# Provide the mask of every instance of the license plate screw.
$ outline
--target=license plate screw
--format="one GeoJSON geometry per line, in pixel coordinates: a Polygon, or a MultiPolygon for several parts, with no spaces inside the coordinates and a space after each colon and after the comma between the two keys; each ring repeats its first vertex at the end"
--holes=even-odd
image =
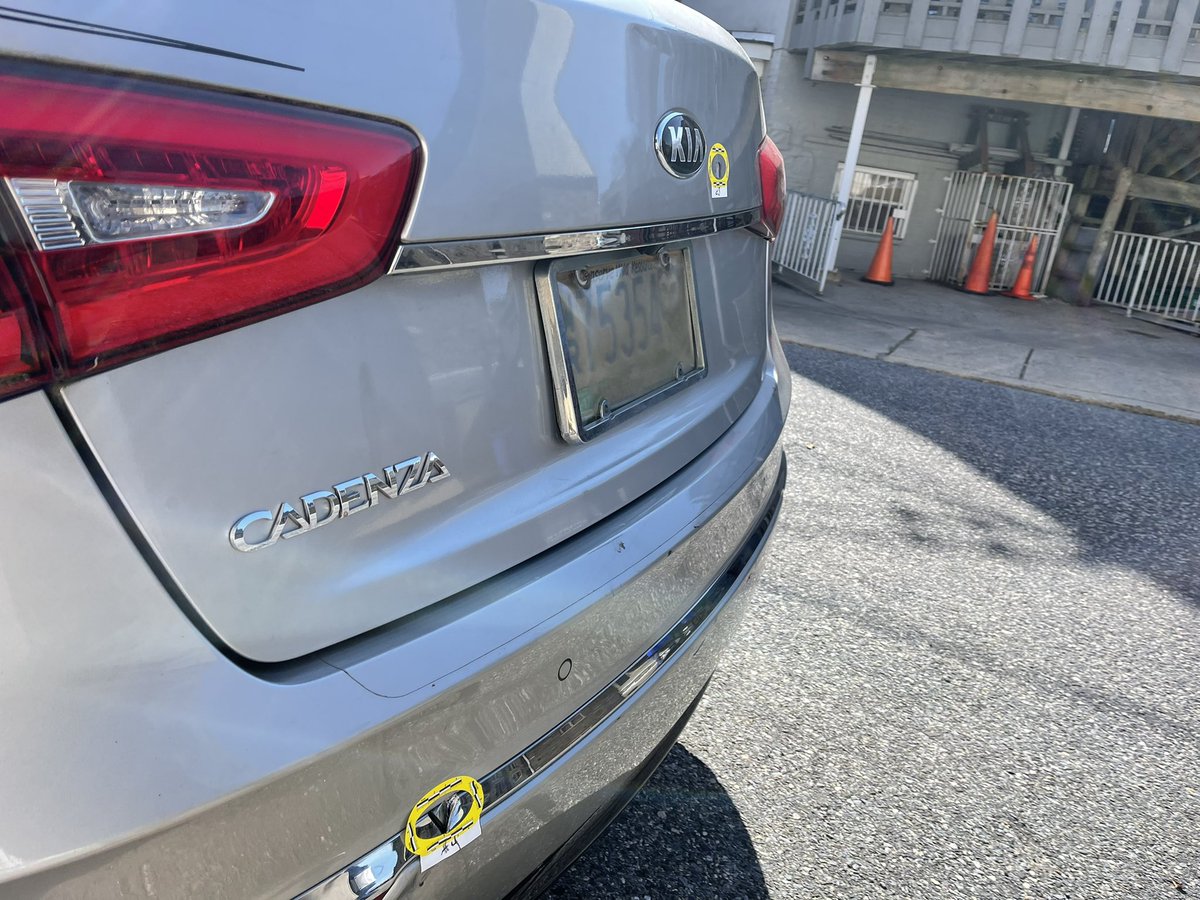
{"type": "Polygon", "coordinates": [[[598,406],[598,415],[601,420],[605,419],[609,416],[610,412],[608,401],[605,399],[600,399],[598,406]]]}
{"type": "Polygon", "coordinates": [[[675,378],[677,381],[682,379],[684,376],[684,367],[682,362],[678,362],[676,367],[675,374],[675,378]]]}
{"type": "Polygon", "coordinates": [[[584,289],[588,288],[592,279],[590,272],[582,268],[574,271],[574,277],[579,286],[584,289]]]}
{"type": "Polygon", "coordinates": [[[658,258],[660,263],[664,269],[670,269],[670,256],[669,251],[665,248],[660,248],[658,252],[658,258]]]}

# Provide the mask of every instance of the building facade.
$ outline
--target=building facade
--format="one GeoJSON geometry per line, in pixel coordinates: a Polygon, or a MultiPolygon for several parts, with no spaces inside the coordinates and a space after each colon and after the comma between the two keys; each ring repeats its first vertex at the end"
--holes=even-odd
{"type": "Polygon", "coordinates": [[[1144,302],[1195,318],[1200,243],[1200,153],[1200,0],[713,0],[688,1],[735,34],[760,68],[769,130],[786,159],[789,190],[841,201],[840,231],[831,263],[849,277],[866,269],[889,215],[895,224],[895,275],[956,282],[992,211],[1001,219],[997,281],[1011,279],[1033,237],[1038,237],[1038,285],[1050,293],[1077,302],[1144,302]]]}

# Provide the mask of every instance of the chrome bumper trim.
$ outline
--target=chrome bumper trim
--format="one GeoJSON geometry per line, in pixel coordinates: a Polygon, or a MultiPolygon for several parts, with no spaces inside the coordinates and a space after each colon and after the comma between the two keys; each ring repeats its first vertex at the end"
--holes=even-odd
{"type": "MultiPolygon", "coordinates": [[[[626,704],[643,686],[677,654],[742,581],[763,548],[779,513],[786,476],[786,459],[780,455],[778,472],[768,501],[732,559],[684,616],[644,654],[563,722],[526,749],[481,779],[484,796],[484,815],[574,747],[626,704]]],[[[382,897],[403,870],[417,859],[406,850],[402,831],[351,864],[298,896],[295,900],[375,900],[382,897]]]]}
{"type": "Polygon", "coordinates": [[[532,260],[658,245],[712,235],[723,231],[757,225],[761,222],[761,212],[758,208],[726,214],[621,228],[563,233],[403,244],[399,247],[388,274],[423,272],[525,260],[532,260]]]}

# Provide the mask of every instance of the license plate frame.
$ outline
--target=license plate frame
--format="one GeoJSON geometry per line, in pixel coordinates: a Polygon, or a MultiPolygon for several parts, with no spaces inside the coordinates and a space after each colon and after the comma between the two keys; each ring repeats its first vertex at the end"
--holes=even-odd
{"type": "MultiPolygon", "coordinates": [[[[535,285],[554,390],[556,414],[562,439],[570,443],[583,443],[706,377],[707,369],[690,243],[683,242],[656,247],[558,259],[540,263],[535,270],[535,285]],[[617,351],[616,286],[627,273],[635,284],[637,275],[647,271],[658,274],[660,289],[673,273],[678,296],[667,296],[660,291],[652,291],[648,300],[659,308],[643,310],[647,332],[652,331],[650,316],[675,331],[664,338],[669,345],[661,358],[626,359],[657,370],[668,365],[672,348],[681,356],[673,373],[665,373],[639,386],[633,395],[606,409],[595,402],[596,384],[581,384],[580,357],[591,358],[591,352],[579,352],[580,329],[593,334],[593,326],[581,322],[578,313],[582,295],[600,292],[597,280],[620,270],[615,278],[600,283],[612,285],[605,296],[586,297],[587,313],[605,311],[612,326],[611,342],[614,357],[617,351]],[[560,291],[570,288],[575,304],[562,302],[560,291]],[[649,268],[635,269],[641,262],[662,267],[662,272],[649,268]],[[668,309],[664,297],[678,307],[668,309]],[[670,265],[677,263],[677,271],[670,274],[670,265]]],[[[627,323],[629,342],[638,343],[634,334],[636,315],[630,315],[630,306],[637,303],[626,287],[621,318],[627,323]]],[[[614,369],[608,372],[611,386],[614,369]]]]}

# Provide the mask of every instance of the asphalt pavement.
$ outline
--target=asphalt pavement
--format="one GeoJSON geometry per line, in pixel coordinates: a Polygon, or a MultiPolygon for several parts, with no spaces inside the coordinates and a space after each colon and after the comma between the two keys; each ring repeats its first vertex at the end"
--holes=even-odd
{"type": "Polygon", "coordinates": [[[1174,898],[1200,895],[1200,427],[854,356],[788,345],[796,393],[786,435],[790,480],[785,508],[736,650],[727,656],[681,742],[627,811],[554,887],[551,897],[1006,898],[1174,898]]]}

